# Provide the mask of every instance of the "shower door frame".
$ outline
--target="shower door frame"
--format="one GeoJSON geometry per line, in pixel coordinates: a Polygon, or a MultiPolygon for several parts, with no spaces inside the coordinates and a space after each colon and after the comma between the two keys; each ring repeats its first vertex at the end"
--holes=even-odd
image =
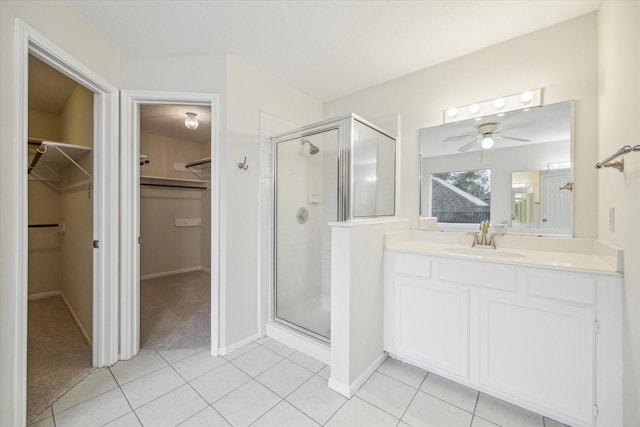
{"type": "Polygon", "coordinates": [[[270,306],[271,312],[269,317],[271,321],[285,326],[326,344],[330,344],[330,339],[283,319],[277,317],[277,283],[278,278],[277,259],[278,229],[277,225],[278,167],[277,144],[289,142],[335,130],[338,131],[337,163],[338,177],[337,206],[336,221],[340,222],[345,221],[350,217],[350,190],[349,186],[351,139],[351,128],[350,123],[352,116],[348,116],[329,120],[277,135],[271,138],[272,145],[274,178],[273,203],[273,219],[272,223],[273,231],[272,247],[273,259],[273,283],[271,287],[271,302],[270,306]]]}

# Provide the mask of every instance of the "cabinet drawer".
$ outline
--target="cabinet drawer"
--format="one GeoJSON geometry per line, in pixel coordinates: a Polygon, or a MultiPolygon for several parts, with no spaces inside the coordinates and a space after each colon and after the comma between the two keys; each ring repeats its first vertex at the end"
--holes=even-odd
{"type": "Polygon", "coordinates": [[[397,254],[395,257],[395,271],[398,273],[422,277],[425,278],[431,278],[432,263],[431,259],[421,255],[405,254],[397,254]]]}
{"type": "Polygon", "coordinates": [[[501,267],[493,263],[459,262],[461,261],[452,262],[444,261],[440,263],[440,270],[439,277],[443,280],[460,284],[473,285],[513,292],[517,291],[517,286],[518,274],[516,269],[501,267]]]}
{"type": "Polygon", "coordinates": [[[533,272],[530,271],[526,273],[526,287],[528,295],[556,300],[572,302],[581,304],[594,305],[596,297],[596,289],[597,281],[595,278],[582,276],[573,274],[533,272]]]}

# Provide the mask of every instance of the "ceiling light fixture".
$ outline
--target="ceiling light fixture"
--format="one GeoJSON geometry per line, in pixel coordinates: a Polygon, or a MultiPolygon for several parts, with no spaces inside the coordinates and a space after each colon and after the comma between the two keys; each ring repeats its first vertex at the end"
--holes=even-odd
{"type": "Polygon", "coordinates": [[[187,112],[185,113],[187,117],[184,122],[187,129],[194,130],[198,128],[199,124],[197,117],[197,114],[191,112],[187,112]]]}
{"type": "Polygon", "coordinates": [[[481,102],[474,103],[463,106],[447,108],[444,112],[444,124],[485,117],[500,113],[500,114],[541,106],[542,104],[542,89],[536,89],[522,92],[513,95],[501,97],[481,102]]]}
{"type": "Polygon", "coordinates": [[[485,136],[482,141],[481,143],[481,147],[484,149],[488,149],[492,148],[494,144],[494,140],[492,136],[485,136]]]}

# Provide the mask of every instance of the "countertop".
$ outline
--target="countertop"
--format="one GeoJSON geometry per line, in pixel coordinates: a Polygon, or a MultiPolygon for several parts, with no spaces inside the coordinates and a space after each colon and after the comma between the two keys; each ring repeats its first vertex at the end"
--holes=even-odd
{"type": "Polygon", "coordinates": [[[472,260],[502,264],[549,268],[577,272],[587,272],[620,276],[621,274],[611,263],[605,262],[604,257],[591,253],[586,253],[559,251],[522,249],[513,247],[493,249],[475,248],[477,254],[455,253],[450,250],[461,250],[470,252],[471,246],[452,241],[436,241],[412,239],[408,240],[391,238],[386,240],[385,251],[427,255],[464,260],[472,260]],[[511,254],[519,254],[523,257],[493,257],[498,254],[491,251],[504,252],[511,254]]]}

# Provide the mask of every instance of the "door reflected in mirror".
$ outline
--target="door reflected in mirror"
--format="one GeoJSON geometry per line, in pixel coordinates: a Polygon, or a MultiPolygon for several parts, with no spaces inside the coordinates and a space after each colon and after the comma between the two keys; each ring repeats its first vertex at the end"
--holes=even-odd
{"type": "Polygon", "coordinates": [[[570,187],[563,188],[570,180],[571,169],[557,169],[552,170],[512,172],[511,228],[512,232],[518,234],[542,234],[571,235],[572,213],[572,197],[570,187]]]}
{"type": "Polygon", "coordinates": [[[561,236],[572,236],[573,232],[572,101],[568,101],[536,108],[421,129],[419,135],[421,179],[420,186],[420,217],[437,217],[439,230],[474,231],[482,220],[490,218],[491,224],[506,227],[507,233],[561,236]],[[444,210],[446,198],[451,196],[451,191],[442,193],[443,174],[471,172],[480,170],[490,171],[489,185],[485,195],[470,195],[487,204],[488,218],[464,214],[463,208],[444,210]]]}

